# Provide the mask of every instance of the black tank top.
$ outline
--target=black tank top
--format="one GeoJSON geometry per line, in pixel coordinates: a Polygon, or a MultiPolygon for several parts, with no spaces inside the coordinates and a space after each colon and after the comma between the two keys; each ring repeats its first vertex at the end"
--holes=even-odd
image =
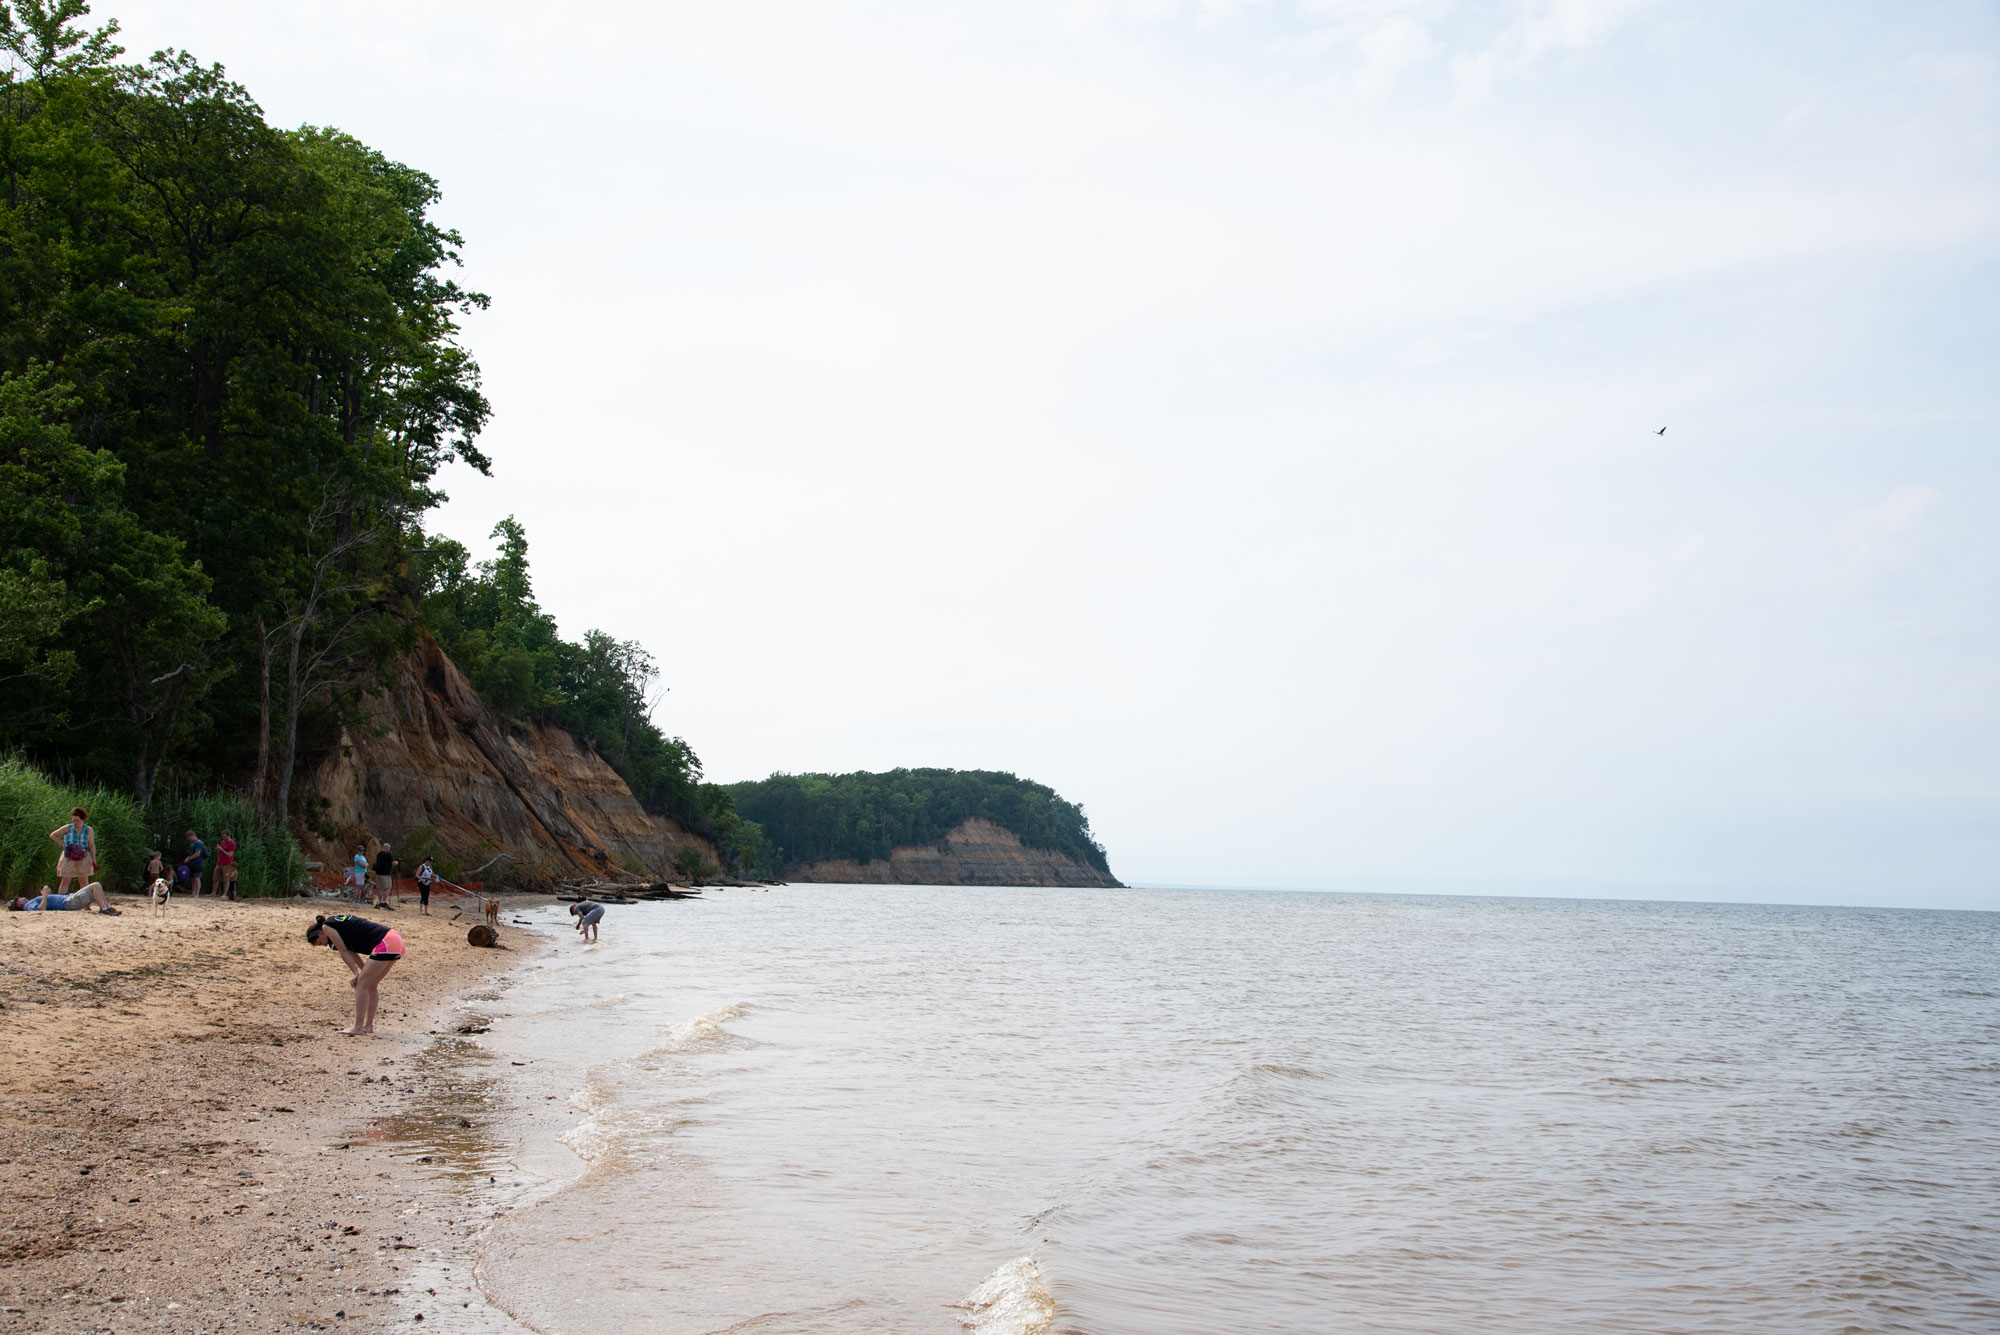
{"type": "Polygon", "coordinates": [[[328,917],[323,926],[336,932],[351,953],[363,956],[369,955],[389,932],[390,927],[349,914],[341,914],[328,917]]]}

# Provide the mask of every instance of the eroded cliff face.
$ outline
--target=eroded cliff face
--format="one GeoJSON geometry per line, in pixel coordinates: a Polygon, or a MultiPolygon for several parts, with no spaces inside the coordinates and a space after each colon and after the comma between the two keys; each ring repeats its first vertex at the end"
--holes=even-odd
{"type": "Polygon", "coordinates": [[[435,642],[423,635],[415,654],[400,665],[391,688],[368,698],[366,723],[351,730],[306,778],[329,805],[327,819],[341,831],[332,843],[306,832],[309,855],[344,868],[358,842],[386,839],[400,852],[429,830],[432,852],[458,861],[465,877],[490,861],[478,879],[512,885],[543,886],[566,880],[660,879],[679,848],[691,843],[716,862],[716,849],[668,818],[645,812],[620,776],[596,753],[561,728],[514,724],[489,710],[435,642]]]}
{"type": "Polygon", "coordinates": [[[1027,847],[1014,833],[987,820],[973,817],[949,833],[941,843],[893,849],[889,857],[863,864],[851,859],[829,860],[788,867],[785,876],[791,881],[877,884],[1115,887],[1121,884],[1111,877],[1054,851],[1027,847]]]}

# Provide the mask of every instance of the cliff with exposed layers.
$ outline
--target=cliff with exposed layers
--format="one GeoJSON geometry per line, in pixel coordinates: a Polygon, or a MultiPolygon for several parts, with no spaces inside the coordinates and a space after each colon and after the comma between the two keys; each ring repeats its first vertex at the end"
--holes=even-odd
{"type": "Polygon", "coordinates": [[[963,822],[938,843],[893,849],[887,859],[876,858],[865,863],[852,859],[826,860],[788,867],[785,876],[791,881],[842,883],[1078,887],[1118,887],[1120,883],[1107,874],[1052,850],[1029,847],[1011,831],[977,816],[963,822]]]}
{"type": "Polygon", "coordinates": [[[665,876],[677,850],[692,843],[711,861],[720,861],[713,846],[666,817],[645,811],[619,775],[592,749],[562,728],[513,722],[489,710],[437,643],[424,634],[414,654],[398,665],[392,685],[365,700],[363,717],[307,775],[326,807],[302,842],[331,867],[345,866],[358,842],[386,839],[405,858],[427,852],[456,864],[460,875],[509,885],[544,886],[567,880],[657,879],[665,876]]]}

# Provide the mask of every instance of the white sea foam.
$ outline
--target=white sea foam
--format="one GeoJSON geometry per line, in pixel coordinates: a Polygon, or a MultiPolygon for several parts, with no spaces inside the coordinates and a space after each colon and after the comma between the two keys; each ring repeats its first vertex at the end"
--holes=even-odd
{"type": "Polygon", "coordinates": [[[958,1319],[962,1327],[979,1335],[1050,1335],[1054,1328],[1056,1307],[1038,1263],[1032,1257],[1023,1257],[1002,1265],[959,1305],[966,1313],[958,1319]]]}
{"type": "Polygon", "coordinates": [[[734,1003],[677,1024],[670,1032],[667,1050],[678,1050],[701,1044],[712,1043],[732,1037],[724,1027],[727,1022],[740,1017],[747,1012],[748,1006],[743,1003],[734,1003]]]}
{"type": "Polygon", "coordinates": [[[611,1155],[618,1146],[619,1138],[609,1123],[609,1102],[593,1082],[572,1092],[569,1101],[572,1107],[586,1114],[584,1118],[558,1137],[559,1142],[567,1146],[587,1164],[595,1164],[611,1155]]]}

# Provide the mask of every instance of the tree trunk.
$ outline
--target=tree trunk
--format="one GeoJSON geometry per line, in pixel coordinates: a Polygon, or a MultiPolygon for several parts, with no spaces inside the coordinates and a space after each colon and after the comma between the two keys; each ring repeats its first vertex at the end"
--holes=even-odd
{"type": "Polygon", "coordinates": [[[143,811],[149,807],[156,770],[149,767],[146,748],[143,744],[137,761],[134,782],[134,796],[136,804],[143,811]]]}
{"type": "Polygon", "coordinates": [[[270,815],[267,803],[269,791],[271,701],[270,688],[270,649],[265,619],[261,615],[258,620],[258,640],[260,695],[260,711],[258,749],[253,792],[253,808],[260,820],[268,820],[270,815]]]}
{"type": "Polygon", "coordinates": [[[308,622],[306,616],[301,616],[295,622],[289,637],[283,754],[280,766],[277,802],[277,818],[282,821],[289,821],[291,788],[296,760],[298,723],[301,706],[301,656],[303,639],[308,622]]]}

